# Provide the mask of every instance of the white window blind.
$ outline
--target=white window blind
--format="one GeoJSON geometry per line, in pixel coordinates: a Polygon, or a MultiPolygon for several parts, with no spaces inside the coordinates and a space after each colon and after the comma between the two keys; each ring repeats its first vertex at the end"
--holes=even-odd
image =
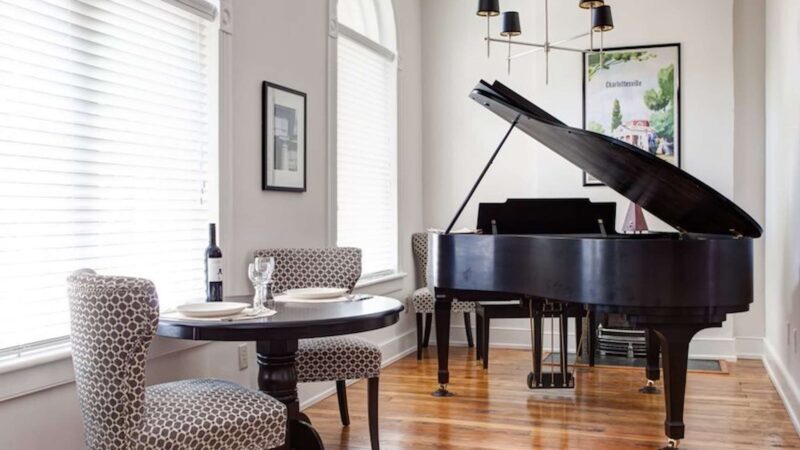
{"type": "Polygon", "coordinates": [[[0,352],[16,351],[33,343],[66,337],[70,329],[65,280],[70,272],[80,268],[93,268],[100,273],[146,277],[155,282],[163,307],[204,298],[203,250],[207,244],[207,227],[215,212],[216,152],[210,123],[212,99],[210,61],[215,61],[213,24],[161,0],[0,0],[0,312],[0,352]]]}
{"type": "Polygon", "coordinates": [[[363,253],[363,277],[377,276],[397,271],[397,145],[396,66],[394,54],[369,41],[367,37],[341,27],[337,47],[337,210],[337,223],[338,245],[360,247],[363,253]]]}

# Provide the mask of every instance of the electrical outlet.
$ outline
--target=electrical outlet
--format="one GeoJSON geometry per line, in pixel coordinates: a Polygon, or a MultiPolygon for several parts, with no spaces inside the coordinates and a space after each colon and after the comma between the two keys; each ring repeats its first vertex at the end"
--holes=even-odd
{"type": "Polygon", "coordinates": [[[786,336],[787,342],[786,340],[786,345],[789,346],[791,345],[792,334],[791,333],[791,323],[787,321],[786,324],[786,336]]]}
{"type": "Polygon", "coordinates": [[[247,344],[240,344],[238,347],[238,354],[239,370],[244,370],[248,368],[248,360],[249,362],[248,353],[248,349],[247,344]]]}
{"type": "Polygon", "coordinates": [[[798,351],[798,332],[797,328],[794,328],[792,332],[793,337],[794,351],[796,354],[798,351]]]}

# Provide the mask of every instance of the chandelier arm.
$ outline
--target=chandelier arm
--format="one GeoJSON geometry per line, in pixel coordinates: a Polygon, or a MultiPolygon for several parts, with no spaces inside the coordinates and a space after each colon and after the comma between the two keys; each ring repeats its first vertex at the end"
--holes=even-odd
{"type": "MultiPolygon", "coordinates": [[[[541,48],[545,48],[544,44],[514,40],[510,43],[513,45],[519,45],[524,46],[541,48]]],[[[502,43],[508,45],[508,39],[489,38],[488,40],[491,42],[495,42],[502,43]]]]}
{"type": "Polygon", "coordinates": [[[551,47],[555,46],[569,42],[580,39],[591,35],[589,34],[591,33],[585,32],[584,33],[571,37],[554,42],[551,43],[551,47]]]}
{"type": "Polygon", "coordinates": [[[555,50],[568,51],[573,52],[582,53],[586,50],[582,49],[572,48],[568,47],[558,46],[551,45],[550,48],[555,50]]]}
{"type": "Polygon", "coordinates": [[[515,54],[510,57],[510,59],[515,59],[539,52],[544,51],[544,47],[540,47],[542,48],[537,48],[519,53],[515,54]]]}

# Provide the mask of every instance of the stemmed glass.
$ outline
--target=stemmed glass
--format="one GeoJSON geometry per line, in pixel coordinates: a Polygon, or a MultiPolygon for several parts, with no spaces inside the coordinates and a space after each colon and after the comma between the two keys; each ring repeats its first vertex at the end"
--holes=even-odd
{"type": "Polygon", "coordinates": [[[274,271],[275,263],[274,257],[256,257],[253,263],[250,263],[248,267],[248,276],[253,285],[255,293],[253,301],[253,307],[256,313],[260,313],[267,309],[274,309],[274,301],[271,291],[271,278],[274,271]]]}

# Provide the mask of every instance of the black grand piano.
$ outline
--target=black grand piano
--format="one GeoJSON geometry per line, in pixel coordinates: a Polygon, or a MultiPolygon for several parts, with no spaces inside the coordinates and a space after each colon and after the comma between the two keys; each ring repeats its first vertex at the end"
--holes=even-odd
{"type": "MultiPolygon", "coordinates": [[[[598,313],[625,314],[630,322],[658,338],[662,359],[666,409],[665,432],[668,438],[667,448],[676,448],[684,435],[683,415],[689,342],[702,329],[720,326],[728,314],[747,311],[753,298],[752,239],[761,236],[761,227],[745,211],[704,183],[654,155],[619,140],[568,126],[499,82],[489,84],[481,80],[469,97],[512,124],[444,234],[430,234],[428,277],[436,298],[436,330],[439,372],[437,396],[449,396],[448,350],[451,300],[476,300],[490,298],[515,298],[534,303],[551,302],[586,305],[598,313]],[[600,225],[596,232],[575,231],[565,227],[564,232],[543,234],[487,233],[481,234],[453,234],[449,233],[511,131],[516,127],[676,229],[673,233],[619,234],[604,231],[600,225]]],[[[575,202],[575,215],[591,214],[591,202],[575,202]]]]}

